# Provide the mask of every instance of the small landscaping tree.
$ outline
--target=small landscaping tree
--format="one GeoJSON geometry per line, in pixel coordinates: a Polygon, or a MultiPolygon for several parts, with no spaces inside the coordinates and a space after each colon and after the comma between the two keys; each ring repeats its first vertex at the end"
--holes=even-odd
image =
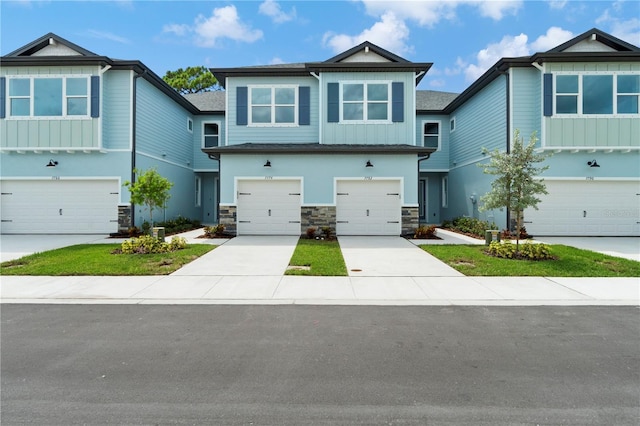
{"type": "Polygon", "coordinates": [[[131,202],[134,204],[141,204],[146,205],[149,210],[151,226],[153,226],[153,209],[157,207],[165,208],[167,202],[170,198],[170,190],[174,184],[157,172],[155,168],[151,168],[141,173],[138,169],[133,169],[137,180],[134,182],[126,181],[124,184],[129,190],[131,194],[131,202]]]}
{"type": "Polygon", "coordinates": [[[491,186],[491,191],[481,197],[482,205],[480,210],[486,210],[507,207],[516,217],[516,253],[519,249],[520,231],[522,227],[523,211],[530,207],[537,209],[537,205],[540,201],[538,194],[548,194],[543,180],[535,178],[546,170],[549,166],[537,167],[536,164],[545,161],[546,155],[534,152],[537,139],[536,132],[532,133],[528,144],[524,146],[519,130],[514,131],[514,140],[510,152],[503,152],[496,150],[490,152],[483,148],[483,152],[492,156],[489,164],[479,164],[483,169],[484,173],[497,176],[491,186]]]}

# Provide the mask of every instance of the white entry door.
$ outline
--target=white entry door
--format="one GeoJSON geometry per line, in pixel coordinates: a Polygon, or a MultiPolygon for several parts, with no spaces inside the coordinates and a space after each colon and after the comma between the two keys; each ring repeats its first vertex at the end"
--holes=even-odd
{"type": "Polygon", "coordinates": [[[341,235],[401,235],[401,180],[338,180],[336,186],[336,234],[341,235]]]}
{"type": "Polygon", "coordinates": [[[0,182],[1,190],[1,233],[32,234],[106,234],[118,231],[118,219],[119,185],[118,180],[104,180],[4,180],[0,182]]]}
{"type": "Polygon", "coordinates": [[[546,187],[549,194],[541,196],[541,201],[538,205],[539,210],[527,209],[524,214],[525,226],[528,233],[534,236],[640,236],[640,181],[545,181],[546,187]]]}
{"type": "Polygon", "coordinates": [[[237,235],[301,235],[301,180],[239,180],[237,190],[237,235]]]}

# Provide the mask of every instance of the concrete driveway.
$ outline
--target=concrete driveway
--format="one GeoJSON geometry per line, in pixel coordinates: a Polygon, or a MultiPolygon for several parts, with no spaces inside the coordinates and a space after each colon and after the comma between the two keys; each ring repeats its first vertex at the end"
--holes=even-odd
{"type": "Polygon", "coordinates": [[[640,261],[640,238],[636,237],[540,237],[535,240],[549,244],[559,244],[592,251],[637,261],[640,261]]]}

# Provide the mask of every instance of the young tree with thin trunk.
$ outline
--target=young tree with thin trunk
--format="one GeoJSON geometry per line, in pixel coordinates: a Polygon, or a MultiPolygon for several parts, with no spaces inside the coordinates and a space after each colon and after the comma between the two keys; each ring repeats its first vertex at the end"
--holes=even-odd
{"type": "Polygon", "coordinates": [[[137,180],[134,182],[127,181],[123,183],[129,190],[131,194],[130,198],[132,203],[146,205],[149,210],[151,226],[153,227],[153,209],[157,207],[164,208],[171,195],[169,191],[174,184],[159,174],[154,167],[143,172],[137,169],[133,169],[137,180]]]}
{"type": "Polygon", "coordinates": [[[522,229],[523,211],[531,207],[536,209],[540,200],[537,195],[548,193],[544,181],[536,177],[547,170],[549,166],[539,167],[535,165],[545,160],[547,155],[534,152],[537,139],[535,130],[531,135],[529,142],[525,147],[519,129],[514,131],[514,140],[510,152],[502,152],[498,150],[490,151],[483,149],[484,153],[491,155],[490,163],[486,164],[479,164],[484,173],[497,176],[491,185],[491,191],[480,198],[483,204],[479,209],[486,210],[507,207],[516,218],[516,251],[519,251],[520,230],[522,229]]]}

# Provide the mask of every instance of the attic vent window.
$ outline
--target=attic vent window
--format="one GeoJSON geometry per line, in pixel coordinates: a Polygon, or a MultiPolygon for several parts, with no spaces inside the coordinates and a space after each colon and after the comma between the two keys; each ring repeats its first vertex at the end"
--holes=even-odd
{"type": "Polygon", "coordinates": [[[56,42],[54,38],[49,38],[49,44],[52,45],[56,45],[56,42]]]}

